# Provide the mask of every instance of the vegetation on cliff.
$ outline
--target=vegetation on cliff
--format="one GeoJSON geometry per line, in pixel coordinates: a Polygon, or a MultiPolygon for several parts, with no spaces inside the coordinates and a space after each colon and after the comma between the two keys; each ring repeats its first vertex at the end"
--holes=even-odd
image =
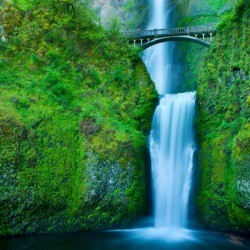
{"type": "Polygon", "coordinates": [[[144,25],[148,10],[148,0],[121,0],[117,1],[111,0],[92,0],[91,3],[94,7],[95,11],[97,12],[101,22],[106,27],[112,26],[114,23],[118,24],[123,30],[127,30],[140,28],[144,25]]]}
{"type": "Polygon", "coordinates": [[[250,218],[250,170],[249,166],[250,158],[250,124],[249,120],[250,110],[250,80],[249,76],[250,70],[250,49],[249,45],[250,29],[250,9],[248,1],[240,0],[237,4],[235,10],[224,16],[218,27],[217,31],[216,40],[212,43],[212,47],[205,59],[204,67],[200,76],[198,88],[198,105],[197,128],[199,132],[199,136],[201,149],[199,170],[201,174],[201,179],[199,193],[197,201],[198,203],[200,218],[209,226],[218,229],[234,231],[249,232],[250,218]]]}
{"type": "MultiPolygon", "coordinates": [[[[235,4],[235,0],[181,0],[177,6],[179,11],[179,16],[180,16],[178,24],[179,27],[197,26],[202,25],[217,24],[223,17],[225,15],[230,12],[235,4]]],[[[180,78],[181,85],[179,91],[183,92],[197,89],[197,84],[200,71],[205,61],[207,49],[202,46],[192,43],[178,43],[177,55],[179,63],[183,65],[183,73],[180,78]]]]}
{"type": "Polygon", "coordinates": [[[130,219],[139,214],[145,213],[146,186],[145,170],[147,133],[150,127],[151,117],[156,95],[152,84],[143,65],[138,58],[138,50],[131,49],[115,30],[105,31],[99,26],[87,4],[73,0],[17,1],[4,1],[0,6],[0,23],[4,26],[7,42],[0,42],[0,218],[0,235],[9,235],[110,228],[119,225],[125,225],[130,219]]]}

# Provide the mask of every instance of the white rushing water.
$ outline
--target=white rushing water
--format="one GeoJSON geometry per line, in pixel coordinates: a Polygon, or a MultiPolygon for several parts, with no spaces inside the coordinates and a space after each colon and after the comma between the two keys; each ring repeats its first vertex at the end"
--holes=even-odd
{"type": "MultiPolygon", "coordinates": [[[[143,59],[147,67],[151,77],[155,84],[157,90],[159,94],[170,93],[174,92],[176,88],[176,79],[178,76],[178,71],[174,66],[173,61],[173,57],[174,43],[161,43],[163,44],[158,44],[146,50],[143,55],[143,59]]],[[[147,26],[147,30],[159,29],[170,28],[172,8],[171,1],[167,0],[151,0],[149,5],[150,11],[150,17],[151,17],[147,26]]]]}
{"type": "MultiPolygon", "coordinates": [[[[173,56],[172,44],[166,43],[151,47],[144,53],[143,58],[153,81],[155,82],[156,88],[161,97],[160,102],[155,112],[150,137],[150,147],[153,183],[154,223],[156,228],[164,227],[174,229],[180,229],[185,228],[187,221],[188,198],[190,190],[193,161],[194,144],[193,137],[193,124],[195,109],[195,92],[172,94],[175,90],[176,86],[172,86],[175,73],[172,66],[173,56]]],[[[171,16],[171,0],[151,0],[150,6],[151,11],[148,29],[161,28],[169,27],[171,16]]]]}
{"type": "Polygon", "coordinates": [[[193,144],[193,125],[195,102],[195,92],[191,93],[175,94],[166,94],[160,101],[160,103],[156,109],[154,116],[150,138],[150,147],[152,167],[153,182],[154,188],[153,192],[154,198],[154,205],[155,227],[184,228],[187,220],[187,211],[188,197],[190,188],[191,176],[193,161],[193,153],[194,149],[193,144]]]}

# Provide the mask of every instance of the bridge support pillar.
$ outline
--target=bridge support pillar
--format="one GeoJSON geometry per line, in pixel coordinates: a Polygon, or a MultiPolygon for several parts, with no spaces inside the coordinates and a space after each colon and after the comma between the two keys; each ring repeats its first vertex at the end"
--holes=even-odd
{"type": "Polygon", "coordinates": [[[140,39],[141,43],[141,47],[143,43],[143,39],[140,39]]]}
{"type": "Polygon", "coordinates": [[[136,40],[133,40],[134,44],[134,48],[136,45],[136,40]]]}
{"type": "Polygon", "coordinates": [[[213,38],[213,34],[211,32],[210,34],[210,42],[212,42],[213,38]]]}
{"type": "Polygon", "coordinates": [[[202,39],[205,40],[205,34],[202,34],[202,39]]]}
{"type": "Polygon", "coordinates": [[[196,39],[198,35],[196,33],[195,35],[196,39]]]}
{"type": "Polygon", "coordinates": [[[2,40],[1,38],[2,42],[6,42],[7,40],[7,39],[3,34],[2,36],[2,40]]]}
{"type": "Polygon", "coordinates": [[[6,36],[5,35],[5,31],[3,25],[0,25],[0,35],[2,42],[6,42],[7,40],[6,36]]]}

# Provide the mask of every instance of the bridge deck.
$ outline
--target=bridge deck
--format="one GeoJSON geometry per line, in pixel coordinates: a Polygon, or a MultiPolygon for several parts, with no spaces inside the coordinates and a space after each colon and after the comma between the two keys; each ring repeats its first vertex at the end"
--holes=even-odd
{"type": "Polygon", "coordinates": [[[150,39],[157,37],[176,36],[190,35],[209,34],[214,33],[215,31],[216,24],[210,24],[212,25],[200,26],[193,27],[173,28],[162,29],[146,30],[142,31],[138,30],[134,31],[130,31],[124,32],[124,36],[127,38],[132,39],[150,39]]]}

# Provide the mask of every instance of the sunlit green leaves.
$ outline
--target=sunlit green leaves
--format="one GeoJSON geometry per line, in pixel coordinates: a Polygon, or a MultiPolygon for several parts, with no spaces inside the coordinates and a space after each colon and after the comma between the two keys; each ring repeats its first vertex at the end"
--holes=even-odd
{"type": "Polygon", "coordinates": [[[150,127],[150,123],[156,95],[154,88],[138,55],[140,51],[131,48],[118,33],[118,26],[107,32],[97,24],[93,12],[86,7],[91,1],[84,2],[51,0],[52,1],[16,1],[14,7],[9,5],[4,9],[6,26],[9,40],[7,45],[1,43],[0,56],[0,209],[0,235],[31,233],[39,233],[74,230],[108,228],[120,223],[124,224],[137,214],[145,212],[144,202],[146,194],[145,185],[145,158],[146,136],[150,127]],[[109,182],[116,173],[113,186],[109,182]]]}

